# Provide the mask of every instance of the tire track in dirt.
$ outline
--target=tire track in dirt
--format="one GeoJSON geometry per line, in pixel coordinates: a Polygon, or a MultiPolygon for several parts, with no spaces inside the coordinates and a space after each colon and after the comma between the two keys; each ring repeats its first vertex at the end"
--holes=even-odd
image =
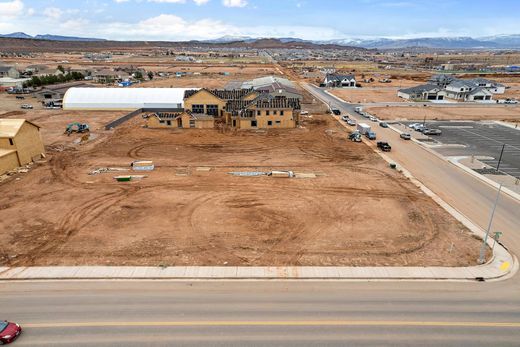
{"type": "Polygon", "coordinates": [[[109,210],[112,206],[116,205],[126,199],[130,194],[134,193],[136,189],[126,187],[125,189],[120,189],[116,192],[108,193],[79,206],[73,208],[55,224],[55,229],[51,238],[34,248],[28,251],[26,256],[19,257],[14,263],[34,264],[35,260],[48,254],[55,254],[56,250],[67,242],[69,238],[73,236],[109,210]]]}

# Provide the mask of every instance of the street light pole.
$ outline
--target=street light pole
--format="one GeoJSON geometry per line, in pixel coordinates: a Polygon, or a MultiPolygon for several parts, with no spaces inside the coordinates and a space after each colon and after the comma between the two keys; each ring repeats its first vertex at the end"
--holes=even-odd
{"type": "Polygon", "coordinates": [[[502,187],[502,184],[500,184],[494,204],[492,210],[489,222],[484,239],[481,247],[480,254],[478,262],[479,264],[483,264],[485,261],[485,253],[487,242],[492,224],[495,212],[500,195],[502,187]]]}
{"type": "Polygon", "coordinates": [[[506,144],[504,143],[502,147],[501,152],[499,158],[499,159],[496,170],[498,173],[500,165],[503,154],[506,144]]]}

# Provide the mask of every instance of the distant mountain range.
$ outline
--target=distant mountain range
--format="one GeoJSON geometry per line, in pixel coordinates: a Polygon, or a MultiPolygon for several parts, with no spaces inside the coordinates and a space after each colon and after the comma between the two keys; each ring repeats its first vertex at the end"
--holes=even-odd
{"type": "Polygon", "coordinates": [[[48,34],[32,36],[22,32],[17,32],[13,33],[4,35],[0,34],[0,37],[10,38],[29,39],[43,40],[56,41],[82,41],[89,42],[106,41],[105,39],[77,37],[67,36],[52,35],[48,34]]]}
{"type": "MultiPolygon", "coordinates": [[[[208,44],[235,44],[244,43],[248,45],[258,44],[261,46],[267,42],[271,44],[279,43],[280,47],[288,43],[290,47],[294,47],[298,44],[302,44],[302,46],[318,45],[352,47],[371,49],[395,49],[414,48],[445,49],[520,49],[520,35],[501,35],[475,38],[469,37],[439,37],[433,38],[429,37],[410,39],[391,39],[387,38],[359,39],[311,40],[305,40],[298,38],[256,38],[248,36],[226,36],[216,39],[191,42],[200,42],[208,44]]],[[[98,42],[108,41],[103,39],[52,35],[48,34],[32,36],[21,32],[18,32],[0,36],[6,38],[31,39],[53,41],[98,42]]]]}
{"type": "MultiPolygon", "coordinates": [[[[396,49],[420,47],[422,48],[453,49],[520,49],[520,35],[500,35],[494,36],[475,38],[467,37],[441,37],[433,38],[397,39],[380,38],[370,39],[350,39],[318,40],[310,41],[297,38],[278,38],[282,43],[292,42],[296,42],[344,46],[357,47],[371,49],[396,49]]],[[[262,39],[245,36],[225,36],[218,39],[203,41],[210,43],[221,43],[240,42],[253,43],[262,39]]]]}

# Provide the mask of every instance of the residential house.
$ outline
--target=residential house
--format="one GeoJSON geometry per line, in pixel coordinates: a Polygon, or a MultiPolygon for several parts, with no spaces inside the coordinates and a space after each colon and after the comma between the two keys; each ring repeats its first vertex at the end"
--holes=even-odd
{"type": "Polygon", "coordinates": [[[427,84],[404,89],[398,90],[398,96],[404,99],[409,100],[442,100],[446,97],[446,93],[443,89],[436,85],[432,84],[427,84]]]}
{"type": "Polygon", "coordinates": [[[121,81],[126,80],[130,78],[130,76],[127,72],[121,71],[115,71],[108,69],[102,69],[104,70],[97,71],[92,73],[93,81],[98,82],[96,83],[108,84],[121,81]]]}
{"type": "Polygon", "coordinates": [[[226,116],[225,121],[227,125],[237,129],[264,129],[287,128],[295,128],[298,123],[301,108],[299,98],[284,98],[286,97],[275,98],[269,95],[261,95],[251,101],[245,100],[233,100],[228,102],[226,106],[226,116]]]}
{"type": "Polygon", "coordinates": [[[41,64],[34,64],[26,67],[24,71],[27,73],[30,73],[34,75],[38,73],[40,71],[49,69],[49,66],[41,64]]]}
{"type": "Polygon", "coordinates": [[[0,175],[15,168],[29,163],[36,159],[39,159],[45,152],[40,132],[40,127],[37,125],[24,119],[0,119],[0,175]]]}
{"type": "Polygon", "coordinates": [[[470,80],[455,80],[447,85],[445,89],[447,93],[447,97],[451,99],[465,101],[471,101],[492,100],[492,93],[488,91],[485,87],[479,87],[477,84],[470,80]]]}
{"type": "Polygon", "coordinates": [[[184,96],[184,109],[189,111],[193,114],[204,114],[216,117],[223,117],[224,115],[226,104],[229,100],[251,100],[257,97],[260,94],[252,89],[245,89],[223,90],[212,89],[212,90],[203,88],[198,90],[186,90],[184,96]]]}
{"type": "Polygon", "coordinates": [[[18,70],[14,67],[10,66],[0,66],[0,78],[9,78],[16,79],[20,78],[20,74],[18,70]]]}
{"type": "Polygon", "coordinates": [[[57,104],[61,105],[61,101],[62,101],[65,94],[70,88],[87,88],[94,87],[94,85],[89,84],[82,82],[71,82],[73,83],[58,84],[45,86],[40,90],[32,94],[45,105],[49,105],[51,104],[55,105],[57,104]]]}
{"type": "Polygon", "coordinates": [[[504,85],[483,78],[465,79],[458,79],[453,76],[444,74],[432,76],[428,84],[410,88],[398,90],[398,96],[405,99],[424,100],[442,100],[447,98],[459,101],[491,101],[494,94],[503,94],[506,88],[504,85]]]}
{"type": "Polygon", "coordinates": [[[63,74],[65,73],[58,69],[47,68],[47,69],[40,70],[35,74],[38,76],[54,75],[56,76],[61,75],[65,75],[63,74]]]}
{"type": "Polygon", "coordinates": [[[356,87],[356,80],[355,75],[351,74],[346,75],[338,74],[327,74],[322,84],[325,87],[356,87]]]}

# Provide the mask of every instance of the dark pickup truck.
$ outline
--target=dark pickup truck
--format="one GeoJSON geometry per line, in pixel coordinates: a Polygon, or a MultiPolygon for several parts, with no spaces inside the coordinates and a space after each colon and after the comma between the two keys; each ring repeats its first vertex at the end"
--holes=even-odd
{"type": "Polygon", "coordinates": [[[384,142],[380,141],[381,142],[377,142],[377,147],[381,149],[384,152],[389,152],[391,151],[391,147],[388,142],[384,142]]]}

